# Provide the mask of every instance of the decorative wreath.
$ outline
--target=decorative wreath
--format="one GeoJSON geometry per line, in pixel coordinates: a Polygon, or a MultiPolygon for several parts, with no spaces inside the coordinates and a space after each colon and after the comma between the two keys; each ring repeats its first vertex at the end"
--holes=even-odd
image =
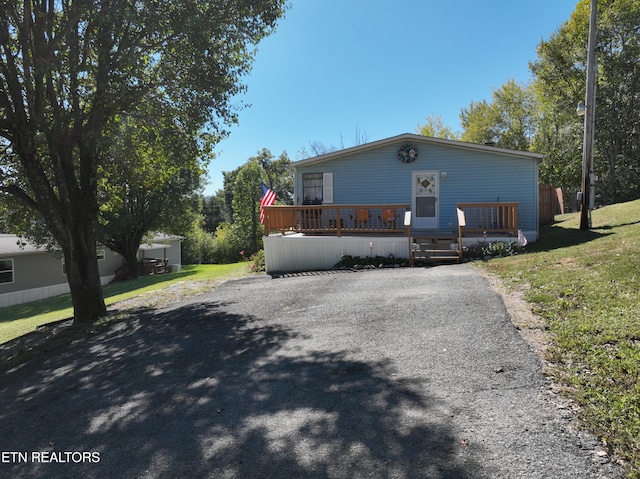
{"type": "Polygon", "coordinates": [[[398,155],[400,161],[404,163],[408,163],[413,161],[417,159],[418,153],[418,149],[411,144],[404,144],[400,149],[398,155]]]}

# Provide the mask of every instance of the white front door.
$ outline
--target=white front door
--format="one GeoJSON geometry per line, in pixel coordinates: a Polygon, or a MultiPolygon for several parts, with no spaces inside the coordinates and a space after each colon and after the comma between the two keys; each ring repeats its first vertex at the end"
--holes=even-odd
{"type": "Polygon", "coordinates": [[[417,229],[438,229],[438,211],[439,177],[438,172],[431,171],[429,172],[413,172],[412,177],[412,228],[417,229]]]}

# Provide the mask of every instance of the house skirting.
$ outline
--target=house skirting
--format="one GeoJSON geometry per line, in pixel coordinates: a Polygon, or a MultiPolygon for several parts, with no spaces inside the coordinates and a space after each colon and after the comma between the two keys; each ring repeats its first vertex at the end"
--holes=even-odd
{"type": "Polygon", "coordinates": [[[279,235],[267,235],[263,238],[266,272],[271,274],[332,269],[340,261],[343,255],[366,257],[387,256],[392,255],[397,258],[409,258],[409,242],[406,236],[379,237],[369,236],[307,236],[300,234],[279,235]]]}
{"type": "MultiPolygon", "coordinates": [[[[392,255],[396,258],[402,258],[409,259],[410,240],[405,236],[314,236],[297,233],[295,234],[274,234],[263,237],[265,260],[265,266],[267,274],[274,274],[309,271],[318,271],[331,269],[339,262],[344,255],[357,256],[362,258],[379,256],[386,257],[392,255]]],[[[516,241],[518,238],[487,235],[486,239],[482,237],[463,237],[463,246],[469,246],[482,241],[516,241]]],[[[452,240],[452,248],[457,249],[457,238],[452,240]]],[[[527,237],[530,242],[535,241],[535,233],[527,237]]],[[[416,237],[425,235],[417,233],[416,237]]]]}
{"type": "MultiPolygon", "coordinates": [[[[20,304],[26,303],[50,297],[68,293],[70,291],[68,283],[62,283],[60,284],[52,285],[13,292],[0,294],[0,308],[20,304]]],[[[103,286],[109,283],[114,277],[114,275],[101,277],[101,283],[103,286]]]]}

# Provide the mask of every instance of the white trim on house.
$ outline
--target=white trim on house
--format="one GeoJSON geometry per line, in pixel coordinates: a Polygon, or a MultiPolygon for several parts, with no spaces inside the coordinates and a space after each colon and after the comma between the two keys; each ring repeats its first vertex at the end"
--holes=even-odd
{"type": "Polygon", "coordinates": [[[322,184],[323,192],[323,204],[333,204],[333,173],[323,173],[323,186],[322,184]]]}
{"type": "Polygon", "coordinates": [[[411,199],[412,223],[413,228],[419,230],[437,230],[439,223],[439,193],[440,171],[412,171],[412,195],[411,199]],[[421,186],[419,182],[426,179],[430,182],[428,190],[426,186],[421,186]]]}
{"type": "Polygon", "coordinates": [[[138,249],[142,251],[160,249],[167,248],[171,248],[171,244],[157,243],[144,243],[140,245],[138,249]]]}
{"type": "Polygon", "coordinates": [[[10,272],[11,274],[11,281],[0,281],[0,284],[11,284],[15,282],[15,262],[13,258],[2,258],[1,257],[0,262],[4,262],[4,261],[12,263],[10,269],[2,269],[2,267],[0,267],[0,274],[2,274],[10,272]]]}

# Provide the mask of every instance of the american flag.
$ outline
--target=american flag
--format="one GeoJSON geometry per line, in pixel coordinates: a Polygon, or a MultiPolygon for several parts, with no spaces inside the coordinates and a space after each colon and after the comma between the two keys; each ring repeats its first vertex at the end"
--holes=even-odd
{"type": "Polygon", "coordinates": [[[275,193],[270,189],[263,183],[261,183],[262,193],[262,198],[260,202],[260,220],[261,224],[264,224],[265,214],[263,207],[272,205],[275,203],[276,197],[275,193]]]}

